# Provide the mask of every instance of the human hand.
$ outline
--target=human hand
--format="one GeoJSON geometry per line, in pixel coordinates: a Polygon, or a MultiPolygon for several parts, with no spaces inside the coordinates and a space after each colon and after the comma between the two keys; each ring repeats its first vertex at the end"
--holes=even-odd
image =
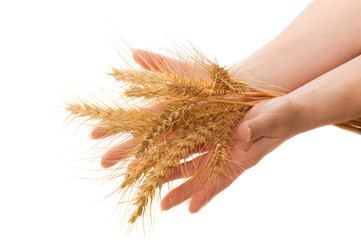
{"type": "MultiPolygon", "coordinates": [[[[292,109],[290,104],[285,99],[279,98],[259,104],[251,110],[245,117],[237,133],[230,143],[229,161],[224,167],[224,171],[216,176],[209,178],[209,172],[203,172],[199,175],[200,170],[208,161],[212,153],[206,153],[177,167],[165,181],[166,182],[172,181],[181,178],[191,178],[182,185],[172,190],[162,201],[162,208],[165,210],[181,203],[187,199],[192,198],[189,208],[190,212],[197,212],[218,193],[227,187],[242,173],[247,169],[255,165],[260,159],[279,145],[290,136],[285,129],[282,133],[273,130],[276,125],[283,126],[290,126],[286,124],[291,121],[285,113],[289,113],[292,109]],[[252,129],[250,137],[252,141],[247,142],[248,127],[252,129]],[[270,123],[271,128],[266,124],[270,123]]],[[[154,71],[162,70],[183,72],[182,74],[187,73],[190,65],[184,62],[177,61],[155,54],[139,50],[135,50],[133,53],[134,58],[143,68],[154,71]]],[[[113,148],[104,155],[102,159],[102,165],[105,167],[110,167],[128,156],[130,150],[132,149],[141,141],[142,137],[137,137],[129,140],[113,148]]],[[[105,130],[98,126],[93,130],[92,135],[95,139],[101,138],[108,135],[105,130]]],[[[163,102],[151,107],[151,111],[158,111],[162,108],[163,102]]],[[[135,164],[136,160],[129,164],[131,165],[135,164]]],[[[191,72],[198,71],[193,68],[191,72]]]]}
{"type": "Polygon", "coordinates": [[[299,128],[296,126],[300,123],[297,121],[298,111],[295,105],[286,98],[279,97],[258,104],[247,113],[237,128],[233,139],[229,144],[229,160],[225,163],[223,172],[217,175],[210,177],[208,171],[201,174],[196,174],[202,167],[206,165],[211,153],[207,153],[198,157],[191,161],[182,164],[173,170],[171,174],[165,181],[173,181],[177,179],[190,178],[183,184],[169,192],[162,200],[161,205],[163,210],[167,210],[191,198],[189,205],[189,212],[196,213],[210,201],[214,197],[229,186],[245,171],[255,165],[266,155],[271,152],[289,138],[297,134],[299,128]]]}
{"type": "MultiPolygon", "coordinates": [[[[170,72],[175,72],[181,75],[196,75],[203,80],[201,70],[194,65],[194,64],[183,61],[181,61],[170,58],[157,54],[142,50],[135,49],[133,52],[133,57],[136,62],[143,68],[147,70],[153,71],[170,72]]],[[[141,141],[143,137],[139,136],[128,140],[119,145],[112,148],[102,157],[101,164],[103,167],[107,168],[112,166],[129,156],[129,152],[141,141]]],[[[104,122],[100,122],[93,130],[91,133],[91,137],[94,139],[101,139],[107,137],[112,134],[112,133],[102,126],[107,124],[104,122]]],[[[167,107],[167,103],[163,102],[161,102],[145,107],[145,109],[152,112],[159,113],[167,107]]]]}

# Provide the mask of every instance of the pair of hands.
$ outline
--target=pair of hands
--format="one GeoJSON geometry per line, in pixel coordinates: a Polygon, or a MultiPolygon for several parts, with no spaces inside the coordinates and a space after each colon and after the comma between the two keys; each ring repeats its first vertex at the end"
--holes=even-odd
{"type": "MultiPolygon", "coordinates": [[[[167,210],[191,198],[188,210],[192,213],[196,213],[210,201],[215,196],[220,192],[232,184],[244,171],[258,163],[263,157],[272,151],[289,138],[296,134],[297,118],[297,108],[286,98],[280,97],[259,103],[249,111],[239,124],[235,131],[234,139],[230,142],[230,160],[225,164],[223,172],[214,178],[209,178],[205,179],[198,176],[194,175],[197,170],[203,166],[208,159],[207,153],[197,157],[191,161],[185,162],[173,170],[165,182],[173,181],[177,179],[190,178],[178,187],[170,191],[162,200],[161,204],[162,210],[167,210]]],[[[141,50],[133,50],[133,56],[136,62],[142,67],[149,70],[156,71],[160,68],[170,71],[179,71],[186,72],[189,66],[186,62],[177,61],[157,54],[141,50]]],[[[101,162],[102,166],[107,168],[112,166],[126,157],[129,151],[139,143],[142,138],[138,137],[129,140],[119,145],[114,147],[103,156],[101,162]]],[[[99,139],[105,137],[108,133],[98,125],[92,132],[91,136],[95,139],[99,139]]],[[[196,69],[191,69],[192,72],[199,71],[196,69]]],[[[157,107],[153,107],[153,111],[157,111],[157,107]]]]}
{"type": "MultiPolygon", "coordinates": [[[[357,0],[315,0],[281,34],[265,46],[253,54],[240,65],[247,65],[247,71],[239,76],[248,79],[261,79],[271,86],[278,86],[295,91],[282,97],[269,100],[258,104],[250,110],[237,127],[230,151],[231,158],[224,167],[224,172],[215,178],[205,181],[194,174],[207,160],[207,154],[201,156],[174,169],[167,181],[171,181],[176,179],[189,178],[186,182],[168,193],[163,199],[161,205],[164,211],[181,203],[190,198],[189,210],[193,213],[197,212],[217,194],[227,187],[246,170],[256,164],[265,156],[289,138],[297,134],[320,126],[338,123],[361,117],[361,44],[360,39],[361,29],[360,25],[361,17],[360,10],[361,2],[357,0]]],[[[133,55],[136,62],[145,69],[156,71],[160,68],[174,71],[198,73],[199,70],[191,68],[189,64],[173,60],[160,55],[140,50],[134,50],[133,55]]],[[[141,139],[135,138],[129,140],[107,152],[102,159],[102,166],[109,167],[125,158],[127,154],[141,139]]],[[[105,137],[107,133],[100,127],[95,128],[92,133],[92,138],[97,139],[105,137]]],[[[357,132],[361,133],[361,128],[357,128],[357,132]]]]}

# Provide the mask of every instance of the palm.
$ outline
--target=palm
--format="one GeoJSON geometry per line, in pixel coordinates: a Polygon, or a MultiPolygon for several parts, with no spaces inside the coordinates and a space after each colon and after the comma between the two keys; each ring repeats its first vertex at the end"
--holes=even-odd
{"type": "Polygon", "coordinates": [[[181,203],[190,198],[192,198],[189,205],[190,212],[194,213],[198,211],[216,195],[223,190],[232,184],[244,171],[258,163],[263,157],[282,143],[282,140],[277,138],[269,138],[263,137],[255,140],[249,143],[243,143],[236,134],[229,146],[229,160],[225,163],[224,168],[222,173],[213,176],[209,178],[207,173],[201,174],[196,174],[201,167],[205,165],[208,159],[208,154],[203,155],[174,169],[168,181],[190,177],[188,181],[184,183],[167,194],[162,201],[162,208],[166,210],[181,203]]]}
{"type": "MultiPolygon", "coordinates": [[[[188,209],[193,213],[198,211],[217,194],[229,186],[247,169],[255,165],[267,154],[283,142],[277,138],[269,137],[262,137],[245,144],[242,138],[242,134],[236,133],[233,138],[229,143],[229,159],[225,164],[222,173],[210,176],[208,172],[201,171],[203,166],[208,162],[209,153],[204,154],[180,165],[172,171],[170,175],[164,182],[167,182],[182,178],[189,178],[186,182],[169,192],[162,201],[162,208],[166,210],[181,203],[190,198],[192,198],[188,209]]],[[[184,73],[187,68],[187,63],[177,61],[155,54],[143,51],[135,50],[133,54],[136,61],[144,68],[152,70],[158,70],[160,66],[164,69],[171,71],[181,71],[184,73]]],[[[129,151],[140,142],[141,138],[137,137],[129,140],[115,147],[106,153],[101,160],[104,167],[109,167],[120,161],[127,156],[129,151]]],[[[265,113],[268,113],[270,109],[280,107],[273,106],[266,102],[259,104],[250,111],[245,117],[265,113]]],[[[104,137],[108,134],[100,126],[93,130],[92,135],[96,139],[104,137]]],[[[156,112],[162,104],[153,107],[156,112]]],[[[137,161],[135,160],[131,165],[137,161]]]]}

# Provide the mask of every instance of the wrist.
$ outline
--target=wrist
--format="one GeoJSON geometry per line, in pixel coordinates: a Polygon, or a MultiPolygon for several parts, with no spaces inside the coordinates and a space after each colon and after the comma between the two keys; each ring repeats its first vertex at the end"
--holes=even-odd
{"type": "Polygon", "coordinates": [[[253,86],[264,89],[278,92],[283,93],[288,93],[293,90],[304,84],[304,81],[292,77],[293,81],[289,81],[291,74],[294,74],[290,71],[285,71],[283,65],[285,65],[284,61],[277,60],[273,60],[272,64],[270,64],[270,60],[266,56],[256,59],[247,59],[239,63],[235,64],[233,76],[239,79],[243,79],[253,86]]]}
{"type": "Polygon", "coordinates": [[[322,116],[319,116],[320,111],[316,108],[320,105],[312,97],[307,94],[298,94],[293,92],[282,97],[289,101],[292,107],[293,111],[292,110],[294,124],[292,124],[294,130],[295,135],[323,126],[323,120],[322,116]]]}
{"type": "Polygon", "coordinates": [[[242,79],[246,81],[253,86],[264,89],[269,90],[280,92],[289,92],[283,88],[283,84],[275,80],[272,74],[268,68],[267,70],[265,66],[260,59],[256,61],[244,62],[240,62],[235,65],[233,76],[238,79],[242,79]]]}
{"type": "Polygon", "coordinates": [[[282,125],[283,125],[285,134],[287,138],[289,138],[306,131],[308,130],[309,126],[306,115],[307,115],[302,104],[294,99],[287,94],[285,95],[277,98],[278,100],[277,101],[282,105],[286,106],[285,108],[281,109],[283,111],[278,114],[282,116],[286,116],[279,119],[284,119],[282,125]]]}

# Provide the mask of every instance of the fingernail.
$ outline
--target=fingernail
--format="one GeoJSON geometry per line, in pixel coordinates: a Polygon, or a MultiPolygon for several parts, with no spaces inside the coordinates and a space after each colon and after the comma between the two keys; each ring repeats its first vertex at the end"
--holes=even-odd
{"type": "Polygon", "coordinates": [[[251,140],[252,136],[252,130],[249,126],[247,129],[247,142],[249,142],[251,140]]]}

